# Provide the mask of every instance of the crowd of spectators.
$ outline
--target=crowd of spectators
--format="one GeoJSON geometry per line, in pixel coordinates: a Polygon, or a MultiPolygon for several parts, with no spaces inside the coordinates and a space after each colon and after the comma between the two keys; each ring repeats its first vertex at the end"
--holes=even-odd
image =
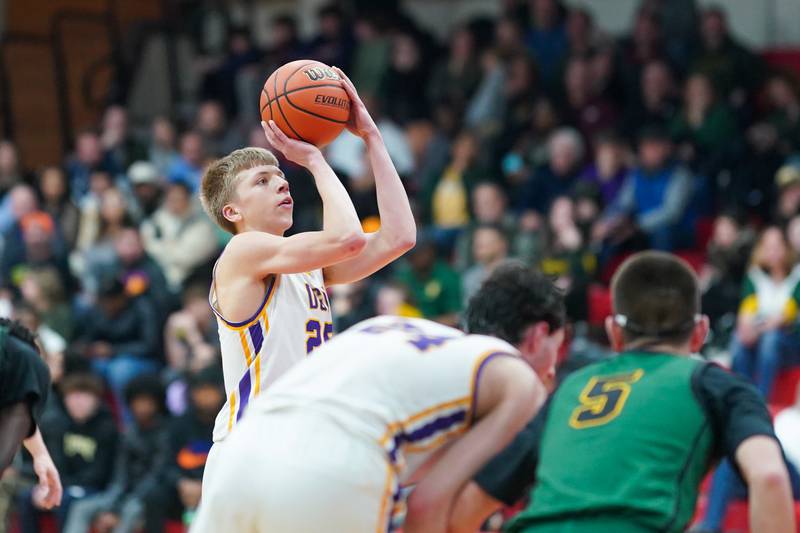
{"type": "MultiPolygon", "coordinates": [[[[60,166],[22,168],[13,139],[0,141],[0,314],[16,317],[40,335],[57,392],[42,428],[67,490],[56,520],[64,531],[134,531],[141,520],[156,532],[165,518],[189,520],[199,498],[199,483],[216,413],[223,401],[216,323],[207,300],[214,260],[228,238],[201,210],[196,193],[205,163],[246,144],[270,148],[258,125],[257,102],[262,83],[275,68],[293,59],[312,58],[343,68],[353,80],[374,117],[411,199],[419,229],[416,249],[371,278],[331,290],[338,330],[378,313],[420,316],[456,326],[470,296],[496,264],[510,258],[539,266],[566,291],[574,356],[603,354],[602,341],[591,323],[589,288],[606,283],[622,256],[645,247],[675,252],[691,260],[702,280],[705,308],[713,322],[712,348],[732,355],[734,369],[752,377],[767,398],[780,365],[791,355],[800,296],[800,89],[798,73],[772,68],[730,31],[723,7],[698,8],[693,1],[642,0],[626,35],[615,37],[598,27],[589,8],[569,8],[558,0],[503,0],[498,17],[463,20],[442,43],[401,12],[368,6],[353,13],[331,3],[318,11],[318,34],[304,41],[291,14],[271,20],[269,47],[260,48],[234,15],[213,3],[185,3],[179,27],[194,43],[198,83],[187,113],[132,125],[124,104],[110,103],[95,128],[75,133],[74,149],[60,166]]],[[[374,182],[361,140],[345,132],[326,149],[326,156],[350,192],[366,231],[378,227],[374,182]]],[[[0,483],[0,510],[13,500],[23,532],[36,531],[39,512],[32,503],[30,462],[23,458],[0,483]]],[[[295,199],[294,232],[320,227],[321,207],[310,177],[291,162],[280,160],[295,199]]]]}

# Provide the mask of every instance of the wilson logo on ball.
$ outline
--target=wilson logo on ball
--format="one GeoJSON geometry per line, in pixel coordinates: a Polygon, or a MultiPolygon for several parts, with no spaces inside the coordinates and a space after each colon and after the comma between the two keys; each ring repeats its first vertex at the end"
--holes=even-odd
{"type": "Polygon", "coordinates": [[[341,79],[339,77],[332,69],[328,68],[312,67],[303,71],[308,78],[312,81],[317,81],[325,79],[335,80],[337,81],[341,79]]]}

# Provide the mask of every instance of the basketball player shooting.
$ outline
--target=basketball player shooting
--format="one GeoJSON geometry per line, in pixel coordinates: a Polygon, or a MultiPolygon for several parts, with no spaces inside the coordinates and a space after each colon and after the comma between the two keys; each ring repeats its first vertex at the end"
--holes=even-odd
{"type": "Polygon", "coordinates": [[[261,123],[269,143],[289,160],[306,168],[312,175],[323,204],[323,230],[283,236],[292,224],[293,203],[289,186],[275,156],[267,150],[252,147],[237,150],[210,165],[202,178],[201,199],[207,212],[218,225],[234,235],[223,251],[215,266],[209,302],[217,315],[227,400],[216,420],[213,437],[215,443],[209,455],[204,476],[204,485],[215,473],[220,446],[244,412],[248,403],[286,371],[331,337],[333,330],[330,306],[325,285],[354,282],[376,272],[415,245],[416,227],[405,190],[383,143],[380,132],[350,81],[341,70],[335,69],[351,101],[348,129],[364,140],[375,177],[381,227],[377,232],[363,234],[354,206],[345,189],[316,146],[287,137],[272,121],[261,123]]]}

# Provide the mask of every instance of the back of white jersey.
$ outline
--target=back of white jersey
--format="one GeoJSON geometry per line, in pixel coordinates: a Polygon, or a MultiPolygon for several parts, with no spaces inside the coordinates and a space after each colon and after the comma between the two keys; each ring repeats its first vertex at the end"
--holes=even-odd
{"type": "Polygon", "coordinates": [[[244,413],[251,399],[257,397],[278,378],[330,338],[333,332],[330,304],[325,289],[321,270],[304,273],[273,275],[266,280],[265,296],[260,307],[249,320],[237,323],[228,322],[217,310],[214,286],[210,295],[210,303],[217,316],[226,395],[226,402],[217,417],[213,434],[214,442],[224,439],[244,413]]]}
{"type": "Polygon", "coordinates": [[[485,362],[497,355],[518,355],[517,350],[504,341],[492,337],[464,334],[458,330],[425,320],[383,316],[361,322],[333,339],[284,375],[250,408],[256,411],[277,411],[296,408],[324,413],[359,438],[368,438],[384,449],[398,474],[411,472],[434,451],[468,429],[473,420],[479,375],[485,362]],[[407,457],[411,468],[404,469],[407,457]]]}

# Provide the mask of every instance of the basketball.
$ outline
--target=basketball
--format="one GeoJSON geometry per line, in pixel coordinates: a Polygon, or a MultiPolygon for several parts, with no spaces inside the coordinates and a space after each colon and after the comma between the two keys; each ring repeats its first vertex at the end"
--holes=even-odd
{"type": "Polygon", "coordinates": [[[303,141],[322,147],[334,140],[344,128],[349,116],[350,101],[338,75],[333,69],[322,63],[312,60],[298,60],[286,64],[274,71],[264,84],[260,99],[260,113],[264,121],[273,120],[280,129],[289,137],[303,141]]]}

